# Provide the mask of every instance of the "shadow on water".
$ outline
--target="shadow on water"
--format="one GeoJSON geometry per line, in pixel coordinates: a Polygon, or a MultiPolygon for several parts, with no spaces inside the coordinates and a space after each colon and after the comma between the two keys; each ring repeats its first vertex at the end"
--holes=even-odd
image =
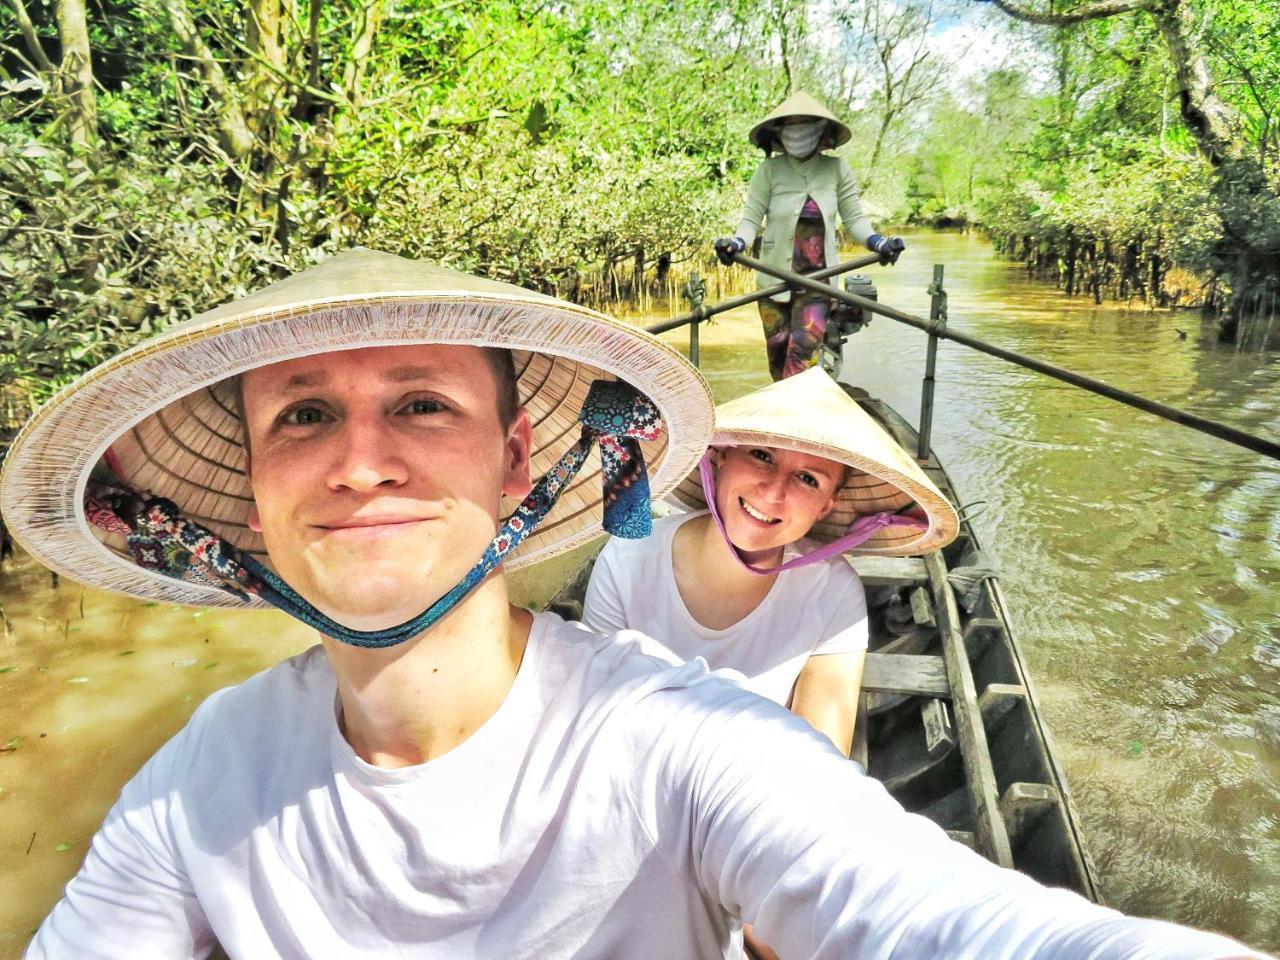
{"type": "MultiPolygon", "coordinates": [[[[1223,930],[1265,949],[1280,950],[1280,589],[1280,465],[951,344],[941,345],[934,440],[962,496],[987,503],[974,525],[996,558],[1046,715],[1071,782],[1108,901],[1122,909],[1223,930]]],[[[146,604],[64,582],[52,591],[47,573],[20,557],[3,566],[0,636],[0,958],[17,956],[84,856],[90,838],[123,783],[185,720],[204,697],[312,644],[312,632],[277,613],[206,611],[146,604]]],[[[926,315],[931,263],[946,263],[951,323],[984,338],[1255,432],[1280,436],[1280,361],[1219,347],[1194,316],[1066,301],[994,256],[981,240],[952,234],[909,235],[909,255],[896,268],[871,270],[883,301],[926,315]]],[[[845,376],[916,418],[926,336],[881,318],[851,340],[845,376]]],[[[702,361],[718,400],[739,395],[767,382],[757,314],[748,306],[701,330],[702,361]]],[[[513,600],[533,603],[574,567],[572,554],[513,576],[513,600]]],[[[665,335],[683,349],[687,331],[665,335]]]]}

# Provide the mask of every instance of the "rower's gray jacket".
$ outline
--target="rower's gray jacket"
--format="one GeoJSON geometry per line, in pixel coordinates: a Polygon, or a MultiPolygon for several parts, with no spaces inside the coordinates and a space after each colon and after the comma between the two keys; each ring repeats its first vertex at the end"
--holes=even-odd
{"type": "MultiPolygon", "coordinates": [[[[783,154],[766,158],[757,169],[750,183],[744,211],[736,232],[750,249],[764,222],[760,259],[767,265],[790,270],[796,225],[806,197],[813,197],[821,210],[825,228],[825,255],[827,266],[836,265],[838,254],[835,229],[836,214],[860,247],[875,230],[862,208],[854,175],[848,163],[842,158],[820,153],[803,162],[783,154]]],[[[758,272],[758,287],[770,286],[778,282],[776,278],[758,272]]],[[[789,293],[775,298],[788,301],[789,293]]]]}

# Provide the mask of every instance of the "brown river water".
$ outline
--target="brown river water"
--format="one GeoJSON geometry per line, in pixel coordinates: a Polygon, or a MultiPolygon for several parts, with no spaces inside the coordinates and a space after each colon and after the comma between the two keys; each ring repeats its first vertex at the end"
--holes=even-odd
{"type": "MultiPolygon", "coordinates": [[[[1069,780],[1106,901],[1124,910],[1220,930],[1275,953],[1280,945],[1280,464],[950,343],[940,347],[933,441],[963,500],[972,503],[976,532],[996,561],[1042,707],[1069,780]]],[[[312,632],[280,614],[215,612],[138,603],[64,581],[52,590],[48,574],[22,557],[5,564],[0,584],[0,958],[16,957],[75,869],[120,786],[207,695],[310,645],[312,632]]],[[[1218,343],[1196,315],[1070,301],[995,257],[984,241],[955,234],[908,234],[908,252],[896,267],[869,270],[884,302],[924,315],[932,263],[945,263],[951,324],[979,337],[1271,438],[1280,436],[1280,355],[1239,353],[1218,343]]],[[[844,376],[917,418],[926,337],[881,317],[848,343],[844,376]]],[[[768,381],[754,306],[729,313],[702,331],[702,365],[719,400],[729,399],[768,381]]],[[[514,576],[514,599],[534,603],[573,561],[514,576]]],[[[663,305],[636,322],[667,319],[663,305]]],[[[688,334],[677,330],[666,339],[684,346],[688,334]]]]}

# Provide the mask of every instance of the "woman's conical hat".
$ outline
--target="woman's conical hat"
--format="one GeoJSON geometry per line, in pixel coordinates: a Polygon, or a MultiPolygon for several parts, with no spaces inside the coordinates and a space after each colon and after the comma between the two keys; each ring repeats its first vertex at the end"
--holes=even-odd
{"type": "Polygon", "coordinates": [[[832,146],[839,146],[851,140],[851,132],[848,126],[841,121],[823,104],[812,96],[802,91],[798,91],[786,99],[767,116],[751,128],[748,135],[750,142],[760,148],[767,151],[772,148],[771,138],[773,129],[787,119],[795,117],[809,117],[829,121],[835,134],[832,146]]]}
{"type": "MultiPolygon", "coordinates": [[[[926,526],[891,525],[879,529],[871,538],[850,552],[889,555],[918,554],[942,548],[957,536],[959,523],[956,511],[912,457],[823,370],[816,367],[717,406],[712,446],[756,445],[794,450],[844,463],[852,469],[837,494],[835,507],[828,516],[813,526],[808,537],[826,543],[842,536],[859,516],[883,512],[900,513],[924,521],[926,526]]],[[[672,495],[688,507],[704,510],[707,506],[698,471],[693,470],[672,495]]]]}
{"type": "MultiPolygon", "coordinates": [[[[42,563],[80,582],[150,599],[202,605],[239,606],[244,602],[216,587],[185,582],[133,565],[123,536],[105,533],[86,521],[83,502],[90,473],[104,457],[119,479],[133,488],[173,500],[184,514],[236,547],[266,560],[262,539],[246,525],[253,498],[245,472],[235,376],[249,369],[318,353],[367,347],[435,343],[507,348],[513,352],[520,402],[528,409],[533,429],[532,476],[539,478],[581,436],[577,416],[594,379],[623,379],[653,401],[665,428],[656,440],[640,442],[655,498],[668,493],[701,457],[713,425],[712,401],[701,375],[671,347],[638,329],[591,310],[509,284],[481,279],[423,262],[358,248],[175,326],[95,368],[58,393],[33,416],[11,446],[0,480],[0,507],[12,536],[42,563]]],[[[594,449],[558,503],[507,562],[508,570],[590,539],[601,527],[602,505],[599,452],[594,449]]]]}

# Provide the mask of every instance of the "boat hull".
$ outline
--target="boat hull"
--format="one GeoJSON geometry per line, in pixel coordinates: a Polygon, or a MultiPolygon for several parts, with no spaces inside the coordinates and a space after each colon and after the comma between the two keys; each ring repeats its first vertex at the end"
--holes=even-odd
{"type": "MultiPolygon", "coordinates": [[[[971,589],[960,593],[952,583],[977,554],[979,544],[971,525],[962,519],[960,535],[948,548],[920,557],[851,557],[867,593],[870,637],[852,754],[905,808],[934,820],[954,838],[995,862],[1016,869],[1045,884],[1071,889],[1093,900],[1100,900],[1065,778],[1053,751],[996,577],[979,575],[964,583],[971,589]]],[[[844,384],[845,389],[908,451],[916,450],[916,431],[888,405],[844,384]]],[[[594,556],[594,550],[547,606],[569,618],[579,618],[594,556]]],[[[921,466],[938,488],[959,508],[954,486],[933,453],[921,466]]]]}

